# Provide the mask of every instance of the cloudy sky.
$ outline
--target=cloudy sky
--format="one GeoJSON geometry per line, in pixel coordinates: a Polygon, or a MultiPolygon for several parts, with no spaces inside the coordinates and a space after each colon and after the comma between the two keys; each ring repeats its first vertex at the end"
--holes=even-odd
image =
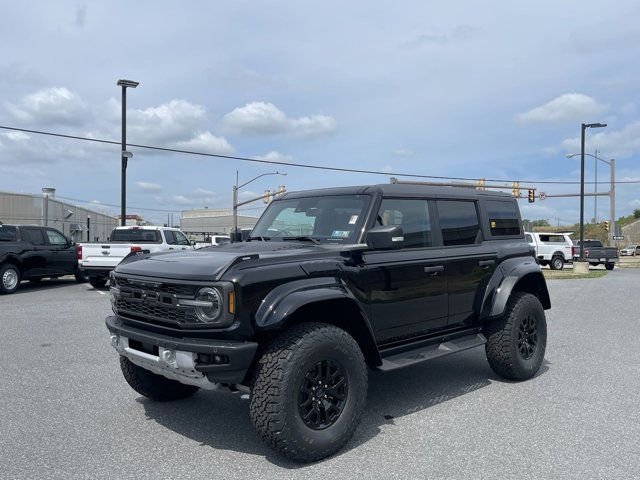
{"type": "MultiPolygon", "coordinates": [[[[118,77],[140,81],[140,87],[129,91],[129,142],[303,163],[420,174],[530,180],[579,180],[579,161],[564,156],[579,149],[580,122],[607,122],[609,128],[588,133],[588,151],[600,150],[604,158],[616,157],[618,179],[640,179],[640,5],[637,1],[443,2],[197,2],[136,1],[48,2],[23,1],[4,4],[0,18],[0,124],[119,140],[120,105],[118,77]]],[[[246,188],[245,197],[283,183],[291,190],[338,185],[387,182],[389,177],[277,167],[132,149],[135,155],[129,166],[129,211],[159,222],[167,214],[143,209],[176,210],[198,207],[228,207],[237,169],[241,180],[277,169],[286,170],[288,177],[266,177],[246,188]]],[[[43,185],[57,187],[58,195],[96,203],[119,204],[119,148],[0,130],[0,190],[37,193],[43,185]]],[[[522,202],[524,216],[568,223],[577,220],[578,200],[548,200],[530,205],[522,202]]],[[[618,186],[617,212],[623,215],[640,206],[640,185],[618,186]]],[[[539,186],[548,193],[573,193],[577,186],[539,186]]],[[[608,198],[600,199],[599,217],[608,216],[608,198]]],[[[609,180],[604,164],[600,164],[599,179],[609,180]]],[[[593,200],[587,200],[587,216],[593,216],[593,200]]],[[[589,160],[587,175],[593,180],[593,163],[589,160]]]]}

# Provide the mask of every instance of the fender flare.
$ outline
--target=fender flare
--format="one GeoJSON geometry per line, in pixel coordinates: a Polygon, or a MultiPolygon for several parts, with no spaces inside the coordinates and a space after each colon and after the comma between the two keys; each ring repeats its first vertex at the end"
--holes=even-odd
{"type": "Polygon", "coordinates": [[[269,292],[262,301],[255,314],[254,319],[256,326],[261,329],[272,329],[280,327],[292,321],[296,313],[302,308],[315,304],[334,301],[348,302],[359,314],[360,319],[354,319],[348,322],[337,322],[335,318],[327,319],[327,322],[342,328],[352,335],[360,345],[369,364],[378,365],[382,363],[371,324],[367,314],[356,298],[347,288],[340,279],[332,277],[322,277],[297,280],[278,286],[269,292]]]}
{"type": "Polygon", "coordinates": [[[486,288],[483,303],[480,312],[480,320],[501,316],[505,310],[507,303],[513,291],[522,290],[535,294],[540,300],[544,309],[549,309],[551,305],[545,278],[539,266],[533,258],[522,261],[522,259],[514,258],[506,261],[495,271],[486,288]]]}
{"type": "Polygon", "coordinates": [[[0,258],[0,264],[3,264],[8,261],[12,261],[12,263],[16,263],[18,267],[22,267],[23,263],[23,259],[19,256],[15,254],[11,253],[8,253],[1,257],[0,258]]]}

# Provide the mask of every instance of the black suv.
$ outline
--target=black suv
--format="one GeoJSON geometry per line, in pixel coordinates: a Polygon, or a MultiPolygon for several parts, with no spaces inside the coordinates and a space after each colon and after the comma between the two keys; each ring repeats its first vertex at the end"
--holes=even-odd
{"type": "Polygon", "coordinates": [[[211,249],[165,254],[138,254],[123,261],[112,274],[110,296],[115,315],[105,319],[126,380],[139,394],[163,402],[188,397],[200,389],[226,388],[250,393],[250,416],[259,434],[273,449],[297,461],[314,461],[330,455],[342,447],[353,434],[365,406],[367,391],[367,368],[390,371],[484,344],[490,368],[507,379],[522,380],[535,376],[543,361],[546,344],[545,310],[551,306],[544,278],[524,238],[517,202],[508,195],[458,187],[441,187],[412,184],[386,184],[287,193],[268,207],[246,241],[211,249]]]}

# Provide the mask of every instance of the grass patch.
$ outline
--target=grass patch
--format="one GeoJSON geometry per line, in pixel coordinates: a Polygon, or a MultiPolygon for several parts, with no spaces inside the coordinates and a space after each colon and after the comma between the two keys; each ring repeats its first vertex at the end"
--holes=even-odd
{"type": "Polygon", "coordinates": [[[554,270],[542,269],[544,275],[546,279],[571,279],[594,278],[599,278],[605,276],[608,272],[605,270],[592,270],[585,274],[580,274],[576,273],[571,270],[554,270]]]}

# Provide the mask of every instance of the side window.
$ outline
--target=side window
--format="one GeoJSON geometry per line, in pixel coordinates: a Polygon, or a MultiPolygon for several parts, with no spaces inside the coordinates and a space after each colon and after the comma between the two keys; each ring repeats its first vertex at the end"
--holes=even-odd
{"type": "Polygon", "coordinates": [[[565,237],[562,235],[540,235],[540,240],[545,243],[554,243],[561,244],[568,243],[568,241],[565,241],[565,237]]]}
{"type": "Polygon", "coordinates": [[[489,221],[490,231],[492,236],[501,236],[520,235],[521,233],[517,204],[515,201],[502,201],[490,200],[486,202],[489,221]]]}
{"type": "Polygon", "coordinates": [[[178,231],[174,231],[173,233],[177,244],[183,246],[191,245],[185,235],[178,231]]]}
{"type": "Polygon", "coordinates": [[[475,202],[469,201],[447,200],[437,200],[436,202],[442,234],[444,246],[465,245],[478,243],[481,239],[480,227],[475,202]]]}
{"type": "Polygon", "coordinates": [[[28,242],[38,246],[42,246],[46,244],[45,238],[42,230],[38,229],[24,229],[25,238],[28,242]]]}
{"type": "Polygon", "coordinates": [[[17,234],[16,227],[10,226],[6,226],[0,225],[0,242],[13,242],[17,241],[17,234]]]}
{"type": "Polygon", "coordinates": [[[174,237],[174,232],[169,230],[165,230],[164,233],[166,240],[167,244],[172,245],[176,245],[177,243],[175,236],[174,237]]]}
{"type": "Polygon", "coordinates": [[[58,232],[54,230],[47,229],[46,232],[49,242],[49,244],[54,245],[66,245],[68,242],[66,238],[61,234],[58,232]]]}
{"type": "Polygon", "coordinates": [[[379,225],[398,226],[403,229],[405,248],[415,248],[432,246],[431,226],[427,200],[401,199],[383,199],[380,208],[377,221],[379,225]]]}

